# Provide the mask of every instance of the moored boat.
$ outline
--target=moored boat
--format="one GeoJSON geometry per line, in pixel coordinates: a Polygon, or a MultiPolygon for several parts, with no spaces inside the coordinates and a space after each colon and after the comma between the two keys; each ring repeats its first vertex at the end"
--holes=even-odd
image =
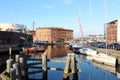
{"type": "Polygon", "coordinates": [[[93,49],[89,48],[82,48],[78,50],[80,51],[79,52],[82,54],[89,55],[89,56],[93,56],[97,54],[97,51],[93,49]]]}
{"type": "Polygon", "coordinates": [[[97,54],[93,56],[92,56],[94,61],[98,62],[99,63],[105,64],[111,66],[116,66],[116,58],[111,56],[104,53],[100,53],[98,54],[97,54]]]}
{"type": "Polygon", "coordinates": [[[40,46],[34,46],[30,48],[24,48],[24,52],[27,54],[32,54],[41,53],[45,52],[45,49],[43,48],[38,47],[40,46]]]}

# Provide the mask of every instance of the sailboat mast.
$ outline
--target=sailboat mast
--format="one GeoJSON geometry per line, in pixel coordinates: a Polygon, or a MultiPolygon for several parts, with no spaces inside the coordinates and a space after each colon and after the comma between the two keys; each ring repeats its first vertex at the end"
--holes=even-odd
{"type": "Polygon", "coordinates": [[[78,18],[80,28],[82,39],[83,42],[84,38],[82,28],[80,20],[80,19],[79,15],[78,18]]]}
{"type": "Polygon", "coordinates": [[[105,15],[105,19],[104,23],[105,21],[104,26],[105,33],[104,34],[106,41],[106,55],[108,53],[107,50],[107,21],[106,23],[107,19],[107,2],[108,1],[104,0],[104,9],[105,15]]]}

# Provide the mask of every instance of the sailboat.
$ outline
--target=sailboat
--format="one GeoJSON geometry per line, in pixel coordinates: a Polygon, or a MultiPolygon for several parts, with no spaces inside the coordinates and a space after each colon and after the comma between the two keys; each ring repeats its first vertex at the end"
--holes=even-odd
{"type": "MultiPolygon", "coordinates": [[[[112,56],[108,55],[108,53],[107,53],[107,40],[106,40],[106,53],[99,53],[93,56],[93,59],[95,61],[103,64],[110,65],[110,66],[116,66],[116,58],[112,56]]],[[[107,23],[105,23],[105,27],[106,27],[106,37],[107,37],[107,23]]],[[[105,5],[105,12],[106,12],[106,0],[104,0],[104,5],[105,5]]],[[[106,39],[107,39],[107,38],[106,39]]]]}
{"type": "MultiPolygon", "coordinates": [[[[79,51],[82,53],[82,52],[86,54],[86,55],[90,55],[91,58],[90,59],[95,61],[99,63],[105,64],[111,66],[116,66],[116,58],[107,54],[107,46],[106,49],[106,53],[99,53],[95,50],[94,50],[87,48],[80,49],[79,51]]],[[[107,41],[106,39],[106,43],[107,45],[107,41]]],[[[106,1],[104,2],[106,3],[106,1]]],[[[106,4],[104,5],[106,6],[106,4]]],[[[104,26],[106,27],[106,25],[104,26]]],[[[106,30],[107,30],[108,29],[106,29],[106,30]]]]}

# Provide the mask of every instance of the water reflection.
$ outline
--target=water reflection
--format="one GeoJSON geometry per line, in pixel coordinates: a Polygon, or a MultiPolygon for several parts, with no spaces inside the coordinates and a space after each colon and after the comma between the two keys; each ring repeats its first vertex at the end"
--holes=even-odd
{"type": "Polygon", "coordinates": [[[92,61],[91,60],[90,56],[87,56],[79,55],[82,56],[82,64],[81,62],[80,66],[82,70],[83,71],[79,74],[81,75],[80,80],[120,80],[119,73],[120,75],[120,72],[117,71],[119,70],[115,67],[113,67],[102,64],[92,61]]]}
{"type": "MultiPolygon", "coordinates": [[[[93,61],[92,62],[90,56],[88,56],[77,54],[76,57],[78,61],[80,61],[77,65],[78,69],[81,69],[82,71],[83,72],[78,72],[78,80],[120,80],[120,66],[114,67],[109,66],[97,63],[93,61]]],[[[47,53],[48,57],[49,58],[64,59],[62,58],[66,59],[66,56],[67,54],[73,52],[70,50],[69,49],[68,45],[52,45],[54,46],[48,45],[48,46],[44,48],[46,48],[45,52],[47,53]]],[[[63,71],[48,71],[48,80],[61,80],[63,77],[63,71]]],[[[39,72],[38,74],[31,75],[28,77],[39,79],[43,77],[39,75],[41,75],[39,72]]],[[[53,66],[56,65],[58,67],[64,67],[64,64],[54,63],[50,64],[49,65],[49,66],[53,66]]],[[[35,53],[34,58],[40,58],[42,54],[43,53],[38,53],[40,54],[36,54],[35,53]]],[[[2,56],[0,56],[1,61],[3,59],[5,58],[2,56]]],[[[1,65],[0,68],[2,68],[1,65]]]]}
{"type": "Polygon", "coordinates": [[[71,52],[68,48],[68,46],[66,45],[55,45],[51,46],[49,45],[46,50],[45,52],[47,53],[48,58],[56,58],[65,56],[70,52],[71,52]]]}
{"type": "MultiPolygon", "coordinates": [[[[39,45],[42,47],[46,48],[45,49],[46,54],[47,52],[47,57],[50,58],[57,58],[67,56],[67,54],[72,52],[73,51],[69,50],[69,46],[67,45],[49,45],[46,47],[45,47],[42,45],[43,46],[39,45]]],[[[34,54],[35,59],[36,58],[40,58],[42,54],[43,53],[36,53],[38,54],[34,54]]]]}

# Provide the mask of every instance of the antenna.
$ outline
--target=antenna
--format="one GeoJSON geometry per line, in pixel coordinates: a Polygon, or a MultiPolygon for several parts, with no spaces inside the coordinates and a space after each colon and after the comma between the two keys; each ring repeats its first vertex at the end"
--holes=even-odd
{"type": "Polygon", "coordinates": [[[33,20],[33,30],[34,32],[34,27],[35,23],[33,20]]]}

